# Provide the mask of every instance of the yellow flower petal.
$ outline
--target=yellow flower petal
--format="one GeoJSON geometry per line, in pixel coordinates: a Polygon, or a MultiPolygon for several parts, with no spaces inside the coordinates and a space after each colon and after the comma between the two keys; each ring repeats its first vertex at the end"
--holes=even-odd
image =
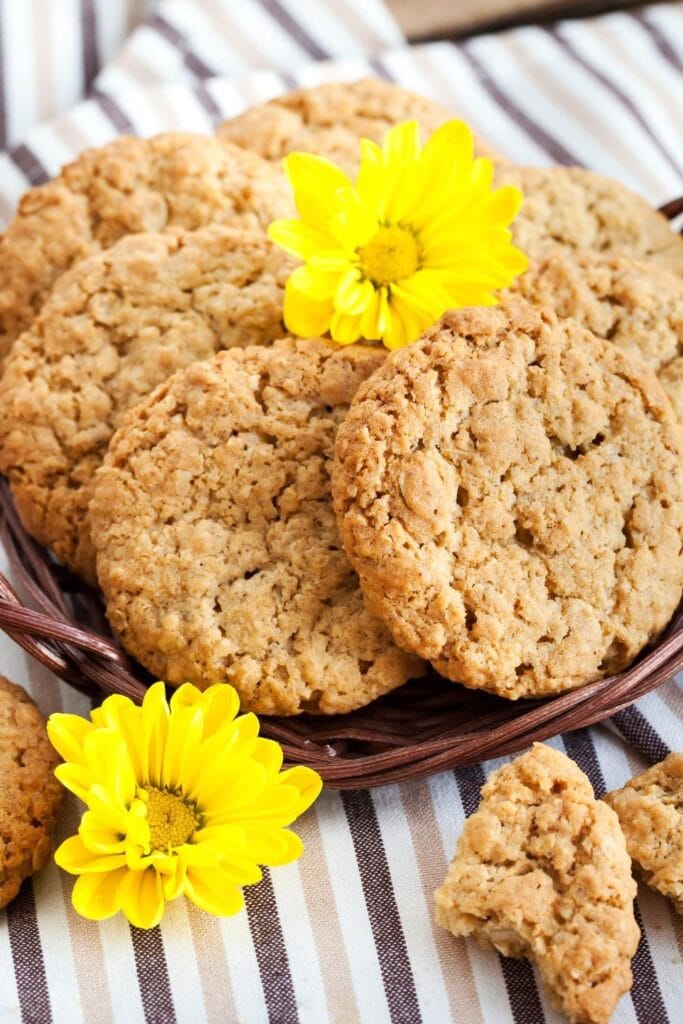
{"type": "Polygon", "coordinates": [[[299,291],[288,281],[285,288],[284,309],[284,322],[289,331],[301,337],[314,337],[324,334],[329,328],[333,313],[333,303],[328,299],[317,301],[299,291]]]}
{"type": "Polygon", "coordinates": [[[361,279],[358,269],[353,268],[340,280],[334,296],[334,305],[339,312],[349,315],[356,316],[361,315],[367,307],[373,300],[373,287],[370,281],[361,279]]]}
{"type": "Polygon", "coordinates": [[[271,828],[262,826],[258,824],[251,824],[246,827],[247,847],[250,855],[255,861],[272,867],[284,865],[292,862],[300,857],[303,851],[303,844],[296,834],[284,828],[271,828]]]}
{"type": "Polygon", "coordinates": [[[82,874],[77,879],[72,892],[72,902],[75,910],[82,916],[88,919],[97,921],[111,917],[121,909],[124,891],[126,886],[129,873],[127,868],[121,867],[111,872],[82,874]]]}
{"type": "Polygon", "coordinates": [[[272,222],[268,228],[268,235],[271,240],[292,255],[306,260],[321,250],[329,248],[335,240],[324,231],[298,220],[283,219],[272,222]]]}
{"type": "Polygon", "coordinates": [[[125,865],[125,854],[98,856],[86,848],[81,837],[77,835],[65,840],[55,852],[55,862],[68,873],[75,874],[109,872],[125,865]]]}
{"type": "Polygon", "coordinates": [[[192,868],[188,868],[184,889],[186,896],[199,908],[217,916],[232,916],[241,910],[244,904],[243,892],[236,886],[232,885],[224,873],[219,868],[196,870],[192,868]]]}
{"type": "Polygon", "coordinates": [[[144,698],[142,708],[142,717],[144,734],[148,751],[146,775],[144,781],[159,786],[161,779],[164,749],[167,737],[170,712],[166,699],[164,682],[156,682],[148,690],[144,698]]]}
{"type": "Polygon", "coordinates": [[[92,723],[79,716],[65,713],[54,713],[49,716],[47,723],[47,730],[50,741],[64,761],[83,762],[83,743],[86,736],[93,728],[92,723]]]}
{"type": "Polygon", "coordinates": [[[162,919],[165,907],[165,902],[162,889],[162,881],[155,868],[151,867],[141,871],[129,871],[123,894],[122,905],[123,912],[130,923],[137,927],[147,929],[155,927],[162,919]]]}
{"type": "Polygon", "coordinates": [[[352,343],[360,339],[362,336],[360,328],[360,317],[348,315],[334,309],[330,324],[330,333],[333,340],[343,345],[352,343]]]}
{"type": "Polygon", "coordinates": [[[352,188],[351,183],[347,176],[330,161],[323,157],[307,153],[294,152],[285,157],[284,166],[285,172],[293,188],[297,209],[304,221],[319,229],[323,228],[329,221],[330,207],[338,191],[352,188]]]}

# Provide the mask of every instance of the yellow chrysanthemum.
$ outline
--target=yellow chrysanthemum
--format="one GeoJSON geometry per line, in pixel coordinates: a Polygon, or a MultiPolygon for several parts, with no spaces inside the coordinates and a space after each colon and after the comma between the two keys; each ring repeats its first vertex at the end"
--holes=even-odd
{"type": "Polygon", "coordinates": [[[300,220],[279,220],[270,224],[269,237],[284,249],[305,262],[291,274],[285,289],[284,318],[289,331],[304,337],[329,332],[334,340],[345,345],[361,338],[381,341],[392,350],[411,343],[449,308],[496,304],[494,290],[506,287],[528,266],[525,255],[512,245],[509,227],[520,209],[523,194],[514,186],[493,189],[493,162],[484,158],[473,159],[473,134],[465,122],[451,121],[439,128],[422,148],[417,121],[397,125],[386,133],[382,147],[369,140],[361,140],[361,162],[355,187],[343,172],[323,157],[294,152],[285,159],[285,169],[293,189],[300,220]]]}
{"type": "Polygon", "coordinates": [[[259,737],[259,721],[253,713],[236,717],[240,702],[233,687],[219,683],[202,692],[188,683],[178,688],[168,705],[163,682],[150,687],[140,708],[124,696],[109,696],[88,720],[71,714],[53,714],[48,721],[49,738],[65,762],[55,770],[60,782],[87,805],[77,835],[66,840],[54,854],[58,865],[78,877],[73,890],[73,906],[83,916],[98,921],[122,911],[132,924],[146,929],[157,925],[168,902],[183,894],[199,907],[216,915],[234,915],[243,905],[241,886],[258,882],[262,876],[258,864],[273,866],[289,863],[301,854],[303,847],[299,837],[285,828],[313,803],[322,788],[320,777],[306,766],[281,772],[283,753],[278,743],[259,737]]]}

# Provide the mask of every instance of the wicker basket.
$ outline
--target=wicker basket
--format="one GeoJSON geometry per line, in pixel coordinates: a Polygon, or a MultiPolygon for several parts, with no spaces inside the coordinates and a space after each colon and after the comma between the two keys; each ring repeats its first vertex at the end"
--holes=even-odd
{"type": "MultiPolygon", "coordinates": [[[[404,686],[361,710],[342,716],[262,717],[261,732],[282,743],[287,763],[306,763],[320,772],[328,786],[341,789],[366,788],[428,775],[434,772],[514,752],[557,733],[593,724],[623,709],[683,668],[683,602],[667,629],[649,651],[645,651],[626,672],[552,698],[512,702],[450,683],[434,675],[404,686]]],[[[20,524],[5,480],[0,483],[0,535],[24,601],[0,573],[0,627],[29,653],[68,683],[99,700],[103,694],[122,693],[140,702],[152,678],[123,652],[109,630],[100,596],[56,563],[49,553],[32,540],[20,524]]],[[[661,208],[671,221],[683,213],[683,197],[661,208]]]]}

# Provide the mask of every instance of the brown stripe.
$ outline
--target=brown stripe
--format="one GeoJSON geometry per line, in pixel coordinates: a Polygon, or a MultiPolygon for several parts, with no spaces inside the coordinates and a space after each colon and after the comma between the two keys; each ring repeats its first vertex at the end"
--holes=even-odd
{"type": "Polygon", "coordinates": [[[294,19],[278,0],[261,0],[261,5],[285,31],[295,41],[315,60],[322,60],[329,59],[330,55],[308,34],[300,23],[294,19]]]}
{"type": "MultiPolygon", "coordinates": [[[[532,966],[528,960],[507,958],[499,955],[500,963],[512,1014],[515,1024],[544,1024],[545,1017],[540,999],[532,966]]],[[[464,810],[467,817],[476,811],[480,801],[480,791],[486,780],[485,774],[481,763],[455,769],[455,776],[464,810]]]]}
{"type": "MultiPolygon", "coordinates": [[[[636,902],[634,906],[635,917],[641,933],[639,944],[632,962],[634,981],[631,996],[637,1019],[640,1024],[668,1024],[669,1019],[662,998],[658,981],[639,909],[636,902]]],[[[562,737],[567,753],[586,774],[597,796],[603,796],[606,789],[602,772],[590,733],[587,729],[581,729],[562,737]]]]}
{"type": "Polygon", "coordinates": [[[199,910],[188,899],[186,907],[208,1024],[223,1024],[237,1019],[230,980],[230,975],[219,923],[214,917],[199,910]]]}
{"type": "Polygon", "coordinates": [[[301,863],[300,877],[316,948],[328,1008],[332,1017],[343,1007],[346,1020],[359,1020],[361,1016],[356,1002],[351,972],[342,934],[325,856],[317,809],[313,808],[297,822],[297,831],[304,844],[305,850],[301,863]]]}
{"type": "Polygon", "coordinates": [[[84,90],[87,93],[99,70],[99,53],[96,24],[96,12],[94,0],[80,0],[81,14],[81,32],[84,90]]]}
{"type": "MultiPolygon", "coordinates": [[[[656,135],[652,131],[648,121],[637,106],[625,92],[610,78],[584,58],[558,30],[552,27],[540,26],[542,30],[562,48],[574,61],[591,75],[616,97],[625,109],[627,109],[678,176],[683,176],[683,169],[656,135]]],[[[604,45],[610,45],[611,41],[605,32],[601,33],[604,45]]]]}
{"type": "Polygon", "coordinates": [[[184,65],[200,79],[211,77],[217,72],[204,63],[189,47],[185,36],[174,26],[159,14],[154,14],[146,24],[160,34],[164,39],[178,50],[182,56],[184,65]]]}
{"type": "MultiPolygon", "coordinates": [[[[434,906],[433,892],[443,880],[443,869],[435,850],[439,843],[437,818],[428,783],[423,779],[400,785],[400,794],[410,826],[410,830],[426,903],[430,909],[434,906]]],[[[441,967],[441,972],[449,1004],[451,1021],[466,1024],[484,1024],[466,941],[462,938],[452,936],[436,924],[432,912],[430,916],[432,932],[441,967]]]]}
{"type": "Polygon", "coordinates": [[[559,164],[578,166],[581,162],[574,155],[567,150],[563,144],[549,134],[512,101],[509,94],[499,87],[490,74],[488,69],[484,67],[471,51],[468,44],[457,44],[458,50],[468,62],[486,90],[495,102],[543,149],[559,164]]]}
{"type": "Polygon", "coordinates": [[[368,791],[352,790],[341,794],[352,838],[369,918],[377,951],[387,1001],[392,1021],[419,1024],[421,1017],[411,966],[396,902],[394,890],[373,801],[368,791]]]}
{"type": "Polygon", "coordinates": [[[245,892],[245,903],[269,1018],[272,1024],[295,1024],[299,1019],[285,942],[269,870],[264,868],[262,881],[257,885],[248,887],[245,892]]]}
{"type": "Polygon", "coordinates": [[[15,977],[23,1024],[51,1024],[52,1015],[41,943],[36,916],[34,889],[29,878],[23,885],[19,895],[7,908],[7,920],[15,977]]]}
{"type": "Polygon", "coordinates": [[[176,1024],[176,1016],[172,998],[162,936],[158,926],[152,929],[144,930],[131,926],[130,929],[141,998],[147,1024],[176,1024]]]}
{"type": "Polygon", "coordinates": [[[48,180],[50,176],[47,171],[33,151],[25,144],[21,144],[8,151],[9,157],[27,178],[32,185],[40,184],[48,180]]]}
{"type": "MultiPolygon", "coordinates": [[[[74,879],[61,869],[59,874],[73,958],[81,1010],[85,1022],[113,1020],[113,1012],[99,925],[85,919],[76,913],[72,906],[71,897],[74,879]]],[[[67,793],[56,844],[67,837],[76,833],[80,818],[80,811],[75,798],[67,793]]]]}
{"type": "Polygon", "coordinates": [[[658,27],[647,18],[645,12],[639,10],[631,11],[631,17],[639,23],[651,37],[656,47],[665,59],[678,71],[683,72],[683,62],[658,27]]]}
{"type": "Polygon", "coordinates": [[[670,749],[636,706],[631,706],[613,716],[612,721],[628,743],[632,745],[637,751],[651,763],[655,763],[661,761],[670,753],[670,749]]]}
{"type": "Polygon", "coordinates": [[[136,134],[136,130],[133,124],[121,108],[108,93],[93,89],[91,94],[94,101],[113,125],[119,133],[128,134],[136,134]]]}
{"type": "Polygon", "coordinates": [[[220,108],[206,87],[203,81],[199,81],[193,86],[193,91],[201,105],[211,118],[214,125],[216,125],[222,120],[223,116],[220,108]]]}

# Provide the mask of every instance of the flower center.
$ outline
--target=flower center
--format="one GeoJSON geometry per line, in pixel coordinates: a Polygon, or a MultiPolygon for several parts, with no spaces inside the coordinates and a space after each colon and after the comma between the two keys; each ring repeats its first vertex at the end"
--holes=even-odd
{"type": "Polygon", "coordinates": [[[387,285],[412,275],[418,269],[420,264],[418,244],[413,234],[407,229],[397,226],[381,226],[367,244],[357,249],[363,275],[377,285],[387,285]]]}
{"type": "Polygon", "coordinates": [[[166,850],[170,847],[180,846],[188,841],[199,824],[195,809],[174,793],[153,787],[147,787],[146,791],[147,819],[150,831],[150,846],[152,850],[166,850]]]}

